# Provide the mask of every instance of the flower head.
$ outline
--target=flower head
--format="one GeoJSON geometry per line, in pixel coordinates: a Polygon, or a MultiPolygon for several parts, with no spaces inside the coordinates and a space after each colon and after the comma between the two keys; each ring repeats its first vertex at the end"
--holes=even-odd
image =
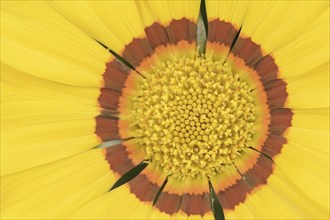
{"type": "Polygon", "coordinates": [[[26,219],[128,219],[201,218],[230,219],[329,218],[329,125],[329,7],[327,2],[275,2],[183,1],[63,2],[2,2],[1,12],[1,90],[2,94],[1,183],[1,217],[5,219],[21,218],[26,219]]]}

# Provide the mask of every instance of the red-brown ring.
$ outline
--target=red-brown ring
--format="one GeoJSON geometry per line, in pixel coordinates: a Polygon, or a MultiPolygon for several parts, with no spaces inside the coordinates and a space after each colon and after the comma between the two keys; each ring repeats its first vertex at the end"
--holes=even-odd
{"type": "MultiPolygon", "coordinates": [[[[269,55],[262,56],[261,47],[253,42],[250,38],[239,37],[231,53],[245,61],[246,65],[252,68],[258,73],[266,91],[268,99],[268,104],[271,110],[271,122],[269,126],[270,133],[262,147],[262,152],[273,158],[281,151],[282,145],[286,143],[286,139],[281,136],[286,129],[291,126],[292,112],[290,109],[282,109],[287,98],[286,85],[283,80],[277,79],[278,73],[278,68],[273,58],[269,55]]],[[[195,42],[196,24],[186,19],[174,20],[166,27],[158,23],[155,23],[145,29],[147,38],[139,39],[135,39],[128,45],[125,48],[122,56],[135,67],[139,66],[143,59],[149,56],[153,53],[153,49],[161,45],[175,44],[182,40],[186,40],[190,42],[195,42]]],[[[208,193],[194,195],[187,193],[182,195],[172,194],[166,191],[166,186],[155,206],[160,210],[169,214],[175,214],[179,209],[189,215],[198,214],[202,216],[210,210],[208,193]]],[[[113,111],[117,111],[119,94],[130,70],[116,59],[108,64],[104,75],[105,87],[113,90],[101,89],[101,94],[99,100],[101,107],[113,111]]],[[[242,178],[233,185],[222,191],[216,193],[224,209],[232,209],[240,203],[245,201],[247,194],[253,190],[242,178]]],[[[209,22],[209,31],[208,40],[211,42],[217,42],[230,47],[238,31],[229,23],[218,20],[209,22]]],[[[135,166],[128,156],[128,153],[123,145],[119,145],[108,149],[106,156],[112,170],[120,175],[124,174],[135,166]]],[[[154,198],[160,187],[154,183],[150,182],[145,174],[140,174],[136,178],[129,182],[130,190],[142,201],[153,201],[154,198]]],[[[254,187],[265,184],[273,169],[273,165],[271,161],[265,157],[260,156],[253,168],[244,173],[254,187]]],[[[118,131],[118,127],[116,121],[105,117],[97,117],[96,122],[96,134],[104,141],[109,139],[111,135],[115,136],[111,131],[118,131]]]]}

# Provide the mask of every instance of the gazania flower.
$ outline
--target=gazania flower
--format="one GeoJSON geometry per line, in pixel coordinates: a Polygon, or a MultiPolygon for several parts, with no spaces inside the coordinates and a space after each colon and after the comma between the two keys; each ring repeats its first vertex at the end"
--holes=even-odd
{"type": "Polygon", "coordinates": [[[92,1],[30,2],[2,1],[1,7],[1,219],[177,219],[181,218],[198,219],[329,219],[329,2],[308,2],[188,1],[92,1]]]}

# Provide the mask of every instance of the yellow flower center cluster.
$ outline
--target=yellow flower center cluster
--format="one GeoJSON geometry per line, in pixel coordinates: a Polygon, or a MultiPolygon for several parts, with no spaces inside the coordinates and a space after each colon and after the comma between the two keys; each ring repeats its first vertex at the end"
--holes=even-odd
{"type": "Polygon", "coordinates": [[[198,56],[192,58],[184,57],[168,61],[155,68],[140,81],[132,99],[130,114],[132,123],[131,129],[138,138],[138,144],[144,148],[147,159],[154,163],[164,172],[178,179],[183,179],[187,177],[200,178],[207,176],[213,176],[223,171],[232,164],[235,159],[245,147],[254,134],[255,106],[247,83],[239,80],[239,76],[231,71],[231,67],[222,61],[213,61],[211,56],[204,57],[198,56]]]}

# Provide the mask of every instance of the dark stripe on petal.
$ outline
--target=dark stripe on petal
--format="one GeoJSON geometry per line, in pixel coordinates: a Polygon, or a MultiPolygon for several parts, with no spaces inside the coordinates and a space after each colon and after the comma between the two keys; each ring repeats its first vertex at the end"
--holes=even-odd
{"type": "Polygon", "coordinates": [[[253,68],[256,70],[260,77],[260,81],[261,80],[263,84],[266,84],[268,82],[276,79],[278,75],[278,68],[272,56],[268,55],[266,55],[255,64],[253,68]]]}
{"type": "Polygon", "coordinates": [[[253,168],[244,174],[245,176],[251,183],[254,187],[264,184],[266,184],[268,176],[273,172],[273,167],[274,163],[267,158],[263,157],[259,157],[257,162],[256,163],[253,168]]]}
{"type": "Polygon", "coordinates": [[[182,196],[182,201],[180,209],[188,215],[199,215],[204,216],[207,212],[211,211],[211,209],[209,203],[210,200],[209,195],[208,193],[198,194],[199,195],[191,194],[187,194],[187,193],[182,196]]]}
{"type": "Polygon", "coordinates": [[[154,23],[154,24],[144,29],[146,34],[150,45],[153,49],[161,45],[165,45],[169,44],[170,41],[167,33],[165,27],[161,25],[158,23],[154,23]]]}
{"type": "Polygon", "coordinates": [[[144,59],[149,56],[153,53],[153,50],[148,41],[147,38],[134,38],[132,42],[126,46],[122,55],[122,57],[130,63],[134,68],[138,66],[139,66],[143,59],[144,59]]]}
{"type": "Polygon", "coordinates": [[[226,45],[226,46],[230,47],[235,38],[235,37],[237,34],[238,30],[236,30],[234,26],[231,24],[227,22],[221,21],[218,19],[216,20],[210,21],[208,24],[208,40],[211,42],[215,42],[226,45]]]}
{"type": "Polygon", "coordinates": [[[121,95],[122,94],[114,90],[105,88],[102,88],[101,91],[101,93],[98,99],[99,103],[102,108],[113,110],[117,110],[118,106],[118,102],[121,95]]]}
{"type": "Polygon", "coordinates": [[[106,64],[106,70],[103,76],[104,80],[104,87],[106,88],[110,88],[112,89],[120,92],[124,86],[124,84],[127,78],[127,76],[131,70],[130,68],[125,65],[121,62],[116,59],[111,62],[106,64]]]}
{"type": "Polygon", "coordinates": [[[170,194],[167,192],[163,192],[159,197],[157,202],[154,207],[156,207],[161,211],[171,215],[177,213],[180,208],[182,199],[180,195],[174,194],[170,194]]]}
{"type": "MultiPolygon", "coordinates": [[[[176,194],[168,192],[165,190],[163,190],[154,206],[160,210],[166,213],[171,215],[177,212],[179,208],[188,215],[195,215],[197,214],[202,216],[211,210],[209,204],[209,196],[207,193],[194,195],[186,193],[181,196],[181,195],[176,194]],[[174,202],[173,207],[167,202],[174,202]]],[[[145,174],[139,174],[136,178],[129,182],[130,187],[130,191],[136,195],[141,201],[154,201],[154,199],[161,186],[151,182],[145,174]]]]}
{"type": "Polygon", "coordinates": [[[97,116],[96,119],[96,133],[102,140],[103,141],[111,140],[120,138],[118,124],[118,120],[106,117],[101,116],[97,116]]]}
{"type": "Polygon", "coordinates": [[[273,110],[269,113],[271,113],[271,121],[269,126],[269,130],[274,134],[278,135],[282,135],[285,131],[285,130],[291,126],[291,121],[293,114],[292,110],[290,109],[286,109],[282,108],[284,109],[279,109],[273,110]]]}
{"type": "Polygon", "coordinates": [[[281,108],[283,107],[288,96],[288,94],[286,90],[286,84],[283,80],[279,79],[274,80],[267,82],[269,83],[264,84],[264,86],[267,96],[268,106],[269,104],[270,109],[274,109],[281,108]]]}
{"type": "Polygon", "coordinates": [[[263,56],[262,57],[261,47],[253,42],[251,39],[252,38],[245,38],[239,37],[231,52],[235,55],[236,55],[243,59],[245,62],[247,66],[253,67],[263,56]]]}
{"type": "Polygon", "coordinates": [[[253,189],[242,179],[240,179],[233,185],[229,187],[225,190],[217,193],[217,196],[224,210],[225,209],[234,209],[236,205],[245,201],[247,194],[253,189]]]}
{"type": "Polygon", "coordinates": [[[287,142],[285,138],[279,135],[277,135],[270,133],[267,138],[265,142],[263,147],[262,148],[262,152],[264,152],[264,153],[272,158],[281,152],[281,151],[283,144],[286,144],[287,142]]]}
{"type": "Polygon", "coordinates": [[[191,44],[191,42],[195,41],[196,37],[196,28],[197,28],[195,23],[184,18],[180,20],[172,20],[170,24],[166,27],[166,29],[170,42],[170,43],[175,44],[182,40],[188,40],[191,44]]]}
{"type": "Polygon", "coordinates": [[[132,161],[128,158],[128,154],[125,148],[122,144],[115,146],[106,149],[106,159],[110,165],[110,167],[113,171],[117,173],[121,176],[123,175],[130,170],[135,166],[132,161]]]}
{"type": "Polygon", "coordinates": [[[141,201],[153,201],[159,189],[159,187],[155,184],[151,183],[148,179],[146,175],[142,174],[139,175],[129,183],[130,187],[130,191],[136,195],[141,201]]]}

